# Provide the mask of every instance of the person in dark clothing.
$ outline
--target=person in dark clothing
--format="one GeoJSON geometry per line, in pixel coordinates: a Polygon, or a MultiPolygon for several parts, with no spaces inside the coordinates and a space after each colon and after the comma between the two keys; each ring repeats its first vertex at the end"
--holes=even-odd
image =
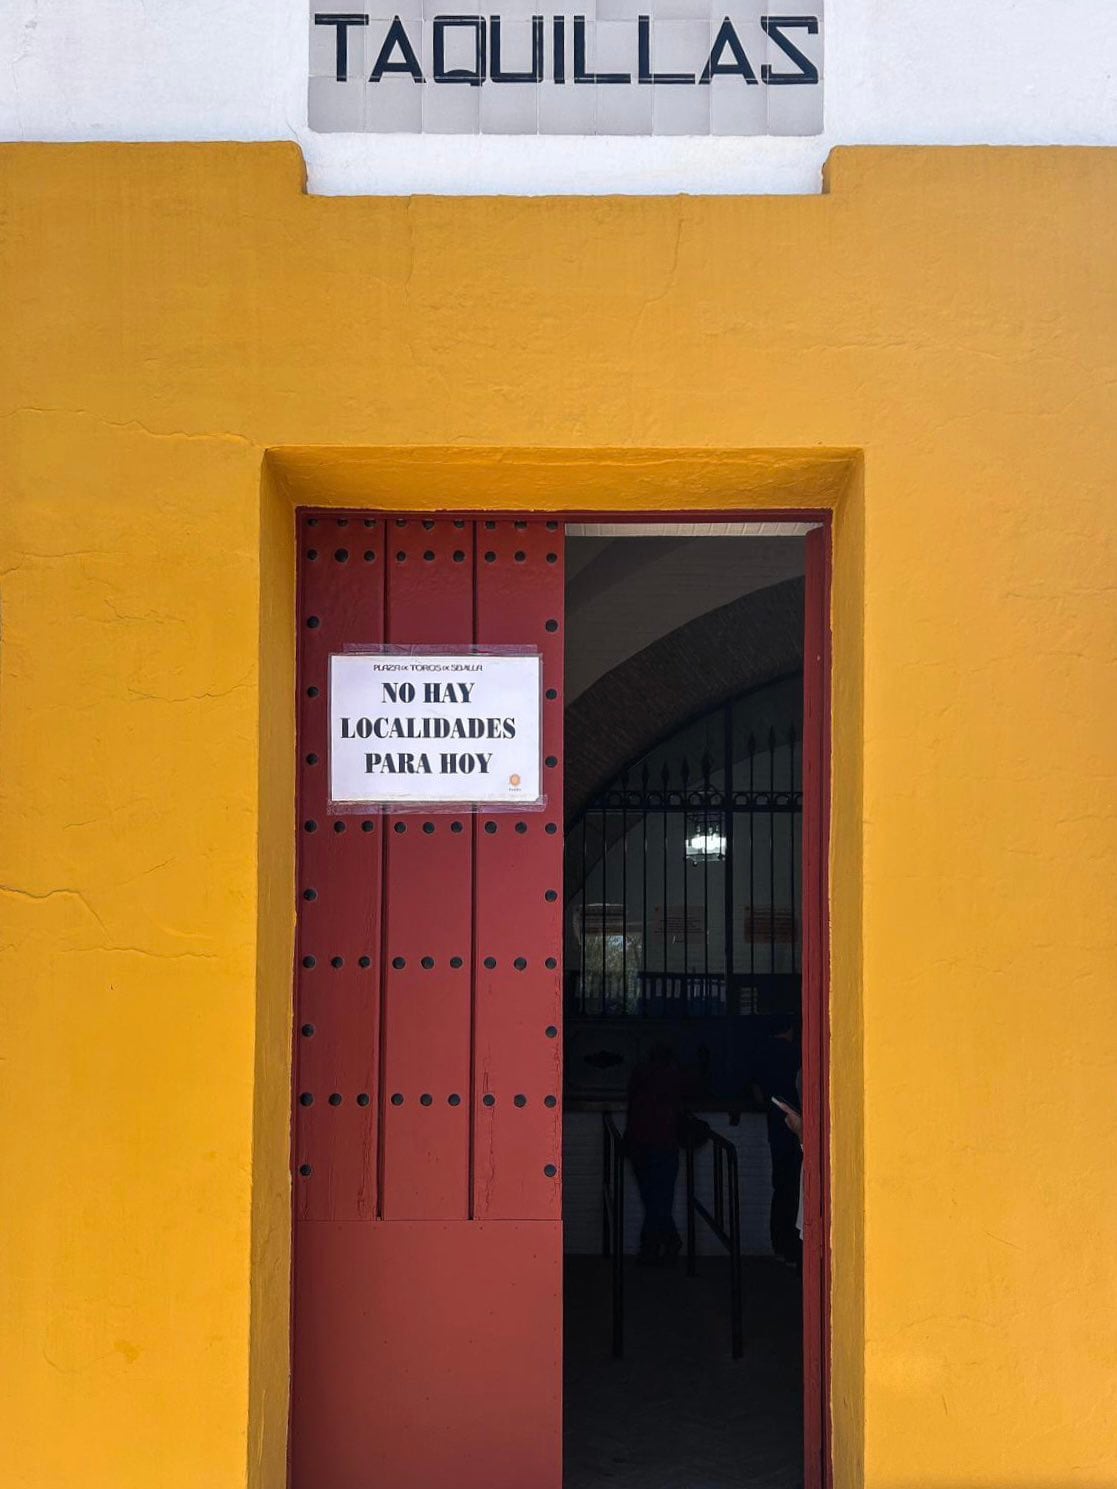
{"type": "Polygon", "coordinates": [[[773,1097],[797,1111],[800,1106],[798,1084],[801,1058],[795,1018],[789,1016],[777,1022],[760,1053],[755,1081],[765,1108],[772,1170],[772,1195],[770,1211],[770,1239],[774,1253],[791,1265],[799,1265],[802,1249],[797,1223],[802,1152],[800,1143],[787,1124],[784,1111],[773,1103],[773,1097]]]}
{"type": "Polygon", "coordinates": [[[684,1075],[670,1048],[658,1043],[633,1071],[629,1085],[626,1130],[626,1144],[644,1209],[639,1258],[648,1263],[674,1260],[681,1248],[681,1240],[672,1213],[679,1166],[679,1134],[685,1090],[684,1075]]]}

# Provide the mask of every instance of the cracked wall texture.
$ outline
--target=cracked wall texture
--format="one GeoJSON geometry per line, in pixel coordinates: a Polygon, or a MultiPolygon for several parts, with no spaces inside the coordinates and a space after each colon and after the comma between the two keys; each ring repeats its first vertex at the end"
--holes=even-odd
{"type": "Polygon", "coordinates": [[[1116,732],[1113,358],[1117,273],[1111,245],[1117,161],[1108,150],[848,150],[832,157],[828,196],[794,199],[307,199],[294,147],[189,145],[0,148],[0,493],[2,497],[0,704],[5,1119],[0,1391],[8,1405],[4,1482],[16,1489],[217,1489],[282,1483],[285,1370],[286,1123],[290,916],[290,502],[683,508],[836,504],[833,928],[834,1430],[838,1489],[1066,1489],[1117,1483],[1117,1156],[1113,739],[1116,732]]]}

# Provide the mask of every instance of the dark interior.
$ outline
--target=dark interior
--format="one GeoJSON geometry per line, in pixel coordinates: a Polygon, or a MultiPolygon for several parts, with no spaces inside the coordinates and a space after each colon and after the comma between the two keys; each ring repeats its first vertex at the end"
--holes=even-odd
{"type": "Polygon", "coordinates": [[[802,663],[802,539],[796,536],[602,535],[568,536],[565,936],[565,1489],[611,1486],[793,1489],[802,1482],[802,1297],[798,1230],[799,1144],[770,1097],[801,1105],[798,1074],[801,989],[802,663]]]}

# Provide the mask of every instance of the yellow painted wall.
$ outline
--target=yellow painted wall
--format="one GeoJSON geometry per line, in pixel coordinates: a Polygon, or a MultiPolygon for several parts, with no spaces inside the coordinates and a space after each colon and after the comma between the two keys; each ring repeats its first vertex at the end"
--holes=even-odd
{"type": "Polygon", "coordinates": [[[405,506],[831,506],[836,510],[834,876],[834,1421],[837,1489],[1050,1489],[1117,1484],[1117,1033],[1113,739],[1117,736],[1113,348],[1117,344],[1114,153],[1070,150],[842,150],[832,160],[828,196],[800,199],[308,199],[290,146],[0,147],[0,522],[4,1121],[0,1351],[4,1489],[270,1489],[283,1483],[286,1331],[286,1080],[291,912],[291,503],[305,499],[405,506]]]}

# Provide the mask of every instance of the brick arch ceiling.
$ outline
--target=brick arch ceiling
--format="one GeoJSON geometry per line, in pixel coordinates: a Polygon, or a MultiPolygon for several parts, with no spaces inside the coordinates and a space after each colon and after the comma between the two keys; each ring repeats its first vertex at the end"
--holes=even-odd
{"type": "Polygon", "coordinates": [[[574,821],[594,795],[627,765],[695,717],[739,694],[801,668],[803,651],[804,580],[798,577],[751,593],[693,619],[617,665],[582,694],[566,709],[566,819],[574,821]]]}

